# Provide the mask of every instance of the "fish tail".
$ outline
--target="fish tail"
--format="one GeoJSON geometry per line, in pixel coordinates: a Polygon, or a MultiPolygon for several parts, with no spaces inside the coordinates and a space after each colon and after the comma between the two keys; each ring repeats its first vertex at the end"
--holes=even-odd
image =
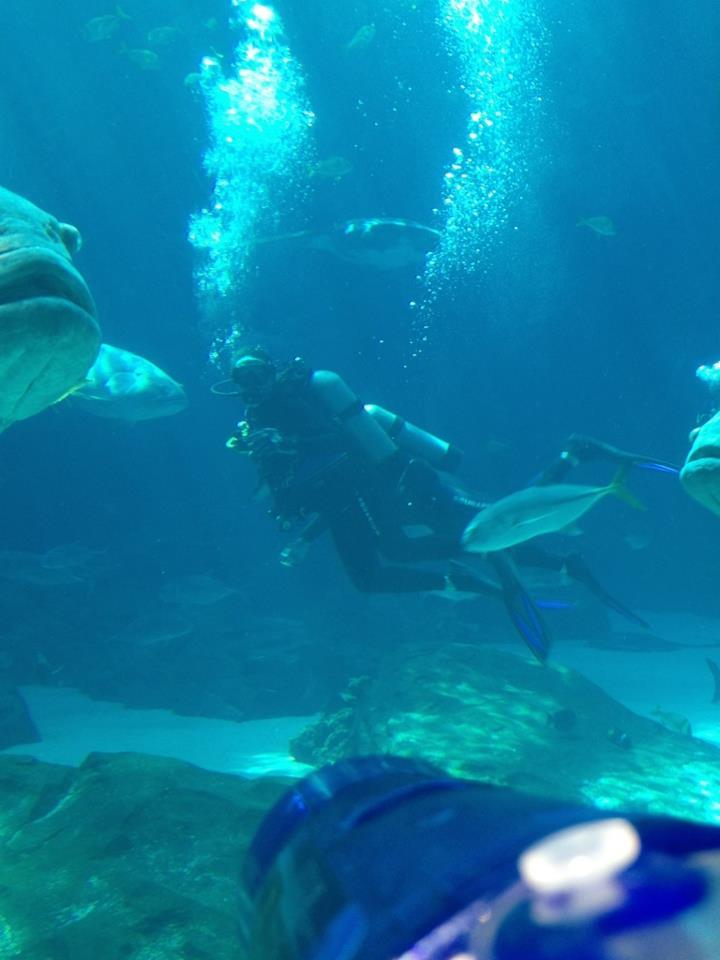
{"type": "Polygon", "coordinates": [[[626,485],[626,479],[629,467],[625,464],[617,472],[607,489],[608,494],[612,494],[622,500],[630,506],[637,510],[646,511],[647,507],[638,499],[626,485]]]}

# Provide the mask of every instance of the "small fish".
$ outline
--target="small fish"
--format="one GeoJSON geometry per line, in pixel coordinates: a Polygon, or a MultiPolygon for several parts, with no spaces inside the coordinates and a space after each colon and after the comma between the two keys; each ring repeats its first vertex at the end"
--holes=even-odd
{"type": "Polygon", "coordinates": [[[563,708],[547,714],[547,726],[551,726],[559,732],[566,733],[574,729],[577,723],[577,715],[574,710],[567,708],[563,708]]]}
{"type": "Polygon", "coordinates": [[[659,722],[657,723],[674,732],[692,737],[692,728],[689,719],[678,713],[670,711],[666,711],[657,706],[649,713],[659,722]]]}
{"type": "Polygon", "coordinates": [[[370,23],[360,27],[355,33],[349,42],[345,45],[345,53],[359,52],[367,48],[373,41],[376,35],[376,27],[374,23],[370,23]]]}
{"type": "Polygon", "coordinates": [[[615,727],[608,728],[606,735],[608,740],[615,745],[623,749],[631,749],[633,745],[630,737],[626,732],[619,728],[615,727]]]}
{"type": "Polygon", "coordinates": [[[85,39],[89,42],[101,42],[105,40],[110,39],[118,32],[123,21],[131,21],[131,18],[118,6],[115,7],[115,13],[98,16],[91,19],[85,23],[82,32],[85,39]]]}
{"type": "Polygon", "coordinates": [[[151,50],[140,48],[130,48],[124,47],[119,51],[142,70],[155,70],[159,69],[160,61],[158,54],[151,50]]]}
{"type": "Polygon", "coordinates": [[[78,575],[78,571],[67,567],[46,567],[43,563],[43,555],[27,551],[1,550],[0,555],[0,578],[12,581],[44,587],[64,586],[86,582],[84,575],[78,575]]]}
{"type": "Polygon", "coordinates": [[[604,216],[594,216],[577,221],[576,226],[581,226],[586,227],[598,235],[610,237],[616,235],[616,231],[614,223],[610,217],[604,216]]]}
{"type": "Polygon", "coordinates": [[[637,550],[642,550],[648,547],[651,542],[652,537],[648,534],[637,532],[628,532],[623,539],[626,544],[630,549],[637,550]]]}
{"type": "Polygon", "coordinates": [[[179,577],[164,584],[160,592],[161,599],[167,603],[182,604],[198,606],[207,606],[215,604],[237,593],[236,589],[221,582],[208,573],[192,574],[179,577]]]}
{"type": "Polygon", "coordinates": [[[313,178],[338,181],[343,178],[353,171],[353,165],[345,158],[341,156],[333,155],[310,165],[309,170],[309,176],[313,178]]]}
{"type": "Polygon", "coordinates": [[[463,533],[463,546],[467,552],[486,553],[502,550],[544,534],[557,532],[571,524],[607,495],[616,495],[638,509],[644,509],[623,484],[627,468],[621,469],[611,483],[603,487],[597,487],[573,484],[553,484],[524,488],[492,504],[480,512],[470,523],[463,533]]]}
{"type": "Polygon", "coordinates": [[[104,553],[84,546],[78,543],[70,543],[56,546],[46,551],[40,558],[41,566],[48,570],[64,570],[80,568],[85,568],[104,553]]]}
{"type": "Polygon", "coordinates": [[[161,47],[170,46],[178,40],[181,34],[181,30],[177,27],[173,26],[162,26],[151,29],[147,35],[147,43],[149,47],[161,47]]]}
{"type": "Polygon", "coordinates": [[[149,614],[139,616],[124,627],[112,638],[114,642],[126,644],[136,647],[156,647],[168,645],[191,634],[193,630],[192,624],[184,618],[173,614],[149,614]]]}

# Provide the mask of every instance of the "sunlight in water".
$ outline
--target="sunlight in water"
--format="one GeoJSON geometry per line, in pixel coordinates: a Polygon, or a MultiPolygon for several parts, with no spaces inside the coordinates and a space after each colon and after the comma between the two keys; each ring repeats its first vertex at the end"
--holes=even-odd
{"type": "Polygon", "coordinates": [[[424,279],[431,296],[456,279],[486,267],[488,249],[499,242],[511,222],[512,211],[526,193],[529,172],[536,150],[540,104],[539,79],[543,45],[543,31],[535,0],[439,0],[438,20],[449,54],[457,65],[459,86],[468,98],[467,134],[464,144],[453,148],[444,177],[441,208],[436,211],[444,220],[443,235],[436,251],[429,257],[424,279]]]}
{"type": "Polygon", "coordinates": [[[216,331],[210,357],[216,363],[245,334],[241,300],[252,252],[259,238],[274,230],[280,215],[303,200],[308,187],[305,173],[312,158],[311,128],[315,118],[307,102],[303,75],[285,42],[282,21],[272,6],[244,0],[232,0],[231,25],[242,33],[227,77],[219,58],[207,55],[202,61],[200,86],[206,103],[210,143],[204,155],[204,166],[214,185],[210,205],[190,219],[189,240],[201,256],[194,277],[206,320],[216,331]]]}

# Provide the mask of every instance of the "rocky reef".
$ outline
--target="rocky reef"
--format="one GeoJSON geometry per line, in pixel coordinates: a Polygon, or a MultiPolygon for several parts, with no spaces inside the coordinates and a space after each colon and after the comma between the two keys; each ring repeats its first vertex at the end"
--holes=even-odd
{"type": "Polygon", "coordinates": [[[279,778],[248,781],[232,776],[211,773],[181,762],[135,754],[94,754],[78,769],[40,763],[21,757],[0,757],[3,804],[0,819],[0,957],[27,960],[227,960],[241,959],[244,906],[240,876],[243,853],[262,816],[288,784],[279,778]]]}
{"type": "Polygon", "coordinates": [[[290,744],[295,759],[316,765],[350,755],[387,753],[422,756],[455,774],[515,788],[545,798],[668,814],[720,823],[720,749],[633,713],[577,672],[557,665],[542,666],[519,655],[466,643],[450,643],[444,646],[403,645],[387,656],[373,675],[354,677],[331,710],[290,744]]]}

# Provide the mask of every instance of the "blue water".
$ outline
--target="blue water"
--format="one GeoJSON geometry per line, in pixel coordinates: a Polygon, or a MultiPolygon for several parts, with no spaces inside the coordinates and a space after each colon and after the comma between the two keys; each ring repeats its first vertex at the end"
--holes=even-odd
{"type": "MultiPolygon", "coordinates": [[[[509,197],[508,226],[482,244],[483,262],[473,265],[477,240],[458,245],[456,268],[433,296],[413,269],[381,273],[295,250],[267,255],[227,309],[251,318],[254,331],[281,359],[301,355],[313,366],[337,370],[364,400],[378,402],[459,445],[465,452],[464,479],[494,497],[526,484],[574,430],[674,462],[682,462],[696,416],[708,403],[693,371],[718,357],[718,224],[720,220],[720,105],[716,56],[720,10],[708,0],[686,7],[668,2],[591,4],[539,0],[533,7],[543,37],[536,75],[527,78],[543,107],[512,131],[523,187],[509,197]],[[575,224],[598,214],[613,218],[617,235],[606,238],[575,224]],[[428,339],[417,357],[418,324],[411,302],[428,305],[428,339]]],[[[151,358],[185,385],[191,406],[178,416],[132,425],[86,417],[64,404],[11,428],[0,440],[1,549],[43,552],[59,544],[80,543],[105,552],[109,568],[93,589],[26,592],[8,599],[6,626],[19,683],[47,680],[37,654],[58,667],[69,684],[117,697],[123,684],[152,706],[153,688],[174,683],[163,654],[152,651],[152,677],[100,681],[93,658],[126,623],[153,610],[166,578],[205,570],[243,590],[246,614],[234,607],[232,622],[207,621],[202,654],[173,658],[179,684],[191,674],[231,702],[220,688],[247,620],[259,613],[348,624],[362,607],[329,548],[320,543],[305,565],[289,573],[276,562],[286,539],[251,496],[255,478],[223,445],[240,413],[234,400],[213,396],[208,387],[223,376],[207,359],[210,342],[194,280],[197,258],[187,239],[189,218],[209,202],[211,186],[201,164],[209,135],[202,96],[183,82],[208,53],[230,62],[238,36],[227,28],[227,0],[124,0],[129,22],[110,41],[90,42],[83,31],[89,20],[112,11],[97,0],[4,0],[0,14],[3,93],[0,108],[0,183],[80,228],[85,244],[76,261],[95,297],[104,340],[151,358]],[[159,69],[142,70],[120,47],[144,48],[148,29],[176,24],[177,40],[159,51],[159,69]]],[[[315,157],[345,156],[353,170],[339,181],[317,180],[306,204],[278,212],[280,229],[296,230],[357,217],[404,217],[443,228],[443,179],[455,146],[466,147],[468,99],[460,89],[460,62],[443,41],[434,0],[330,4],[323,0],[277,0],[289,48],[300,66],[313,112],[315,157]],[[377,30],[367,48],[348,53],[345,47],[359,28],[371,22],[377,30]]],[[[649,509],[644,515],[608,503],[583,521],[582,552],[604,583],[634,607],[720,615],[717,585],[717,522],[686,497],[672,477],[638,473],[631,486],[649,509]],[[645,549],[629,550],[623,539],[629,530],[647,535],[645,549]]]]}

